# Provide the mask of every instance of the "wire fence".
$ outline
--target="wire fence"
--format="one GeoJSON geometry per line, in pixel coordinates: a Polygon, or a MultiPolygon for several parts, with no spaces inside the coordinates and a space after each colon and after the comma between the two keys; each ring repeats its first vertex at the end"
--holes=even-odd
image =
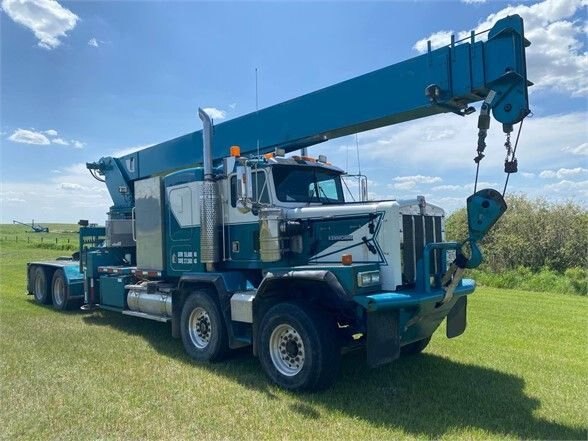
{"type": "Polygon", "coordinates": [[[74,251],[78,249],[79,243],[77,238],[67,237],[57,237],[53,236],[47,237],[31,235],[0,234],[0,243],[4,248],[16,246],[20,248],[38,248],[58,250],[69,251],[74,251]]]}
{"type": "Polygon", "coordinates": [[[25,243],[34,243],[57,244],[55,245],[61,244],[63,245],[68,244],[77,244],[77,241],[70,238],[62,238],[54,237],[56,238],[34,237],[28,236],[24,237],[21,235],[0,235],[0,238],[4,241],[18,242],[25,243]]]}

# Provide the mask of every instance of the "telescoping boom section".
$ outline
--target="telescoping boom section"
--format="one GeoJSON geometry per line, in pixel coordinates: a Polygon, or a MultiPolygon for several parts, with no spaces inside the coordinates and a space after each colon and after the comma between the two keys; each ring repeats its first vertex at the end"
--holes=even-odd
{"type": "MultiPolygon", "coordinates": [[[[525,48],[529,43],[524,37],[522,18],[511,16],[500,21],[489,31],[487,41],[475,41],[475,35],[460,43],[429,51],[425,54],[228,121],[215,126],[212,156],[216,161],[226,155],[230,145],[240,145],[242,155],[272,152],[277,146],[288,152],[342,136],[447,112],[465,115],[471,111],[469,105],[485,99],[492,90],[497,94],[491,104],[494,118],[500,123],[513,125],[521,121],[529,112],[525,48]]],[[[106,175],[106,182],[116,208],[131,207],[133,199],[131,194],[133,181],[202,163],[202,131],[197,131],[118,158],[102,158],[98,163],[90,165],[106,175]],[[129,190],[119,191],[126,186],[129,190]]]]}
{"type": "Polygon", "coordinates": [[[508,149],[505,170],[509,175],[517,171],[516,146],[510,149],[510,133],[529,113],[525,52],[526,45],[521,17],[513,16],[497,21],[484,41],[476,41],[476,35],[414,58],[217,125],[202,108],[198,113],[203,129],[119,158],[106,157],[87,166],[94,177],[105,182],[114,202],[103,227],[80,220],[80,250],[70,259],[28,263],[28,291],[40,303],[51,303],[60,310],[80,302],[84,310],[104,309],[130,316],[170,323],[172,336],[181,339],[187,353],[197,361],[218,361],[231,349],[249,345],[271,381],[290,390],[315,390],[329,386],[336,379],[342,352],[364,346],[369,366],[378,366],[424,350],[437,328],[445,319],[447,338],[457,337],[466,330],[467,297],[475,291],[475,281],[464,278],[465,269],[477,267],[484,260],[478,243],[506,210],[503,194],[493,189],[480,189],[467,199],[469,236],[462,243],[445,241],[444,211],[419,196],[409,200],[351,200],[347,174],[322,156],[287,154],[341,136],[447,112],[463,118],[476,111],[470,104],[482,100],[477,127],[477,165],[484,156],[485,141],[491,118],[502,124],[508,149]]]}

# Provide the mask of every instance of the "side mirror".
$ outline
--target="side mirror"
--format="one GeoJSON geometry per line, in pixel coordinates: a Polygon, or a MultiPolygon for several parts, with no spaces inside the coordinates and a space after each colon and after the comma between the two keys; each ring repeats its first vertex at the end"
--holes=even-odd
{"type": "Polygon", "coordinates": [[[251,199],[253,194],[252,189],[252,176],[251,167],[241,165],[237,167],[237,207],[242,213],[246,213],[252,210],[250,206],[247,202],[251,199]]]}

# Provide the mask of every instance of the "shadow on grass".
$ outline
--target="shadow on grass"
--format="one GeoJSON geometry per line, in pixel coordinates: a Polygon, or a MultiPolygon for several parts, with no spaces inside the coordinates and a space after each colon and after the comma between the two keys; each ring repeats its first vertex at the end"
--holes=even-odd
{"type": "MultiPolygon", "coordinates": [[[[535,417],[532,413],[539,407],[540,401],[524,394],[524,380],[513,375],[478,366],[462,364],[431,354],[423,354],[398,360],[390,365],[377,369],[369,369],[365,362],[365,354],[360,351],[343,356],[342,370],[339,380],[332,389],[316,394],[289,394],[297,402],[290,405],[291,411],[305,418],[316,420],[321,418],[321,412],[339,411],[353,418],[361,418],[376,426],[388,426],[398,428],[419,437],[436,438],[462,428],[475,428],[501,436],[509,435],[520,439],[586,439],[586,431],[535,417]]],[[[142,336],[162,355],[175,358],[189,364],[195,363],[184,354],[181,341],[172,339],[169,325],[124,316],[104,311],[100,311],[82,318],[88,325],[108,326],[129,334],[142,336]]],[[[229,359],[221,363],[199,365],[231,379],[248,388],[263,392],[273,399],[280,399],[264,375],[258,362],[248,349],[233,351],[229,359]]]]}

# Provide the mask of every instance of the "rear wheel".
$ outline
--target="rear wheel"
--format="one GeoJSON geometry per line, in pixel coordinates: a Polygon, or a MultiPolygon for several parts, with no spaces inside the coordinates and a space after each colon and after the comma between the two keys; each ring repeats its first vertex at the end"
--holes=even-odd
{"type": "Polygon", "coordinates": [[[40,304],[48,304],[51,302],[50,287],[47,279],[47,275],[45,269],[39,266],[35,266],[31,271],[33,282],[33,292],[35,300],[40,304]]]}
{"type": "Polygon", "coordinates": [[[259,335],[260,360],[265,373],[279,386],[292,390],[320,390],[328,387],[336,380],[340,363],[340,349],[337,342],[335,324],[329,317],[321,316],[314,310],[292,303],[279,303],[268,310],[261,321],[259,335]]]}
{"type": "Polygon", "coordinates": [[[69,303],[69,299],[67,286],[65,276],[63,270],[59,269],[55,271],[52,280],[52,293],[53,307],[58,310],[66,310],[69,303]]]}
{"type": "Polygon", "coordinates": [[[430,343],[431,337],[429,337],[406,345],[401,348],[401,355],[415,355],[421,353],[428,345],[430,343]]]}
{"type": "Polygon", "coordinates": [[[226,328],[220,309],[217,304],[209,294],[205,291],[196,291],[187,298],[182,308],[180,327],[180,331],[183,344],[186,351],[191,358],[201,361],[218,361],[225,355],[228,350],[228,336],[226,328]]]}

